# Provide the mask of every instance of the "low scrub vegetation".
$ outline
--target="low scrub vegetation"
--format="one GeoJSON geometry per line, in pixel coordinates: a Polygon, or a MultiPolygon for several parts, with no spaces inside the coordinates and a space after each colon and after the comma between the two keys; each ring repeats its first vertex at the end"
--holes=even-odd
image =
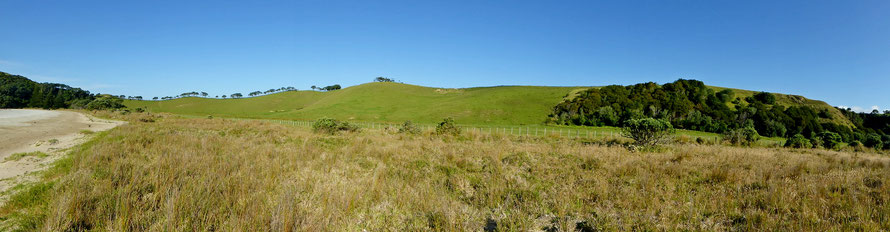
{"type": "Polygon", "coordinates": [[[358,126],[347,122],[329,118],[323,118],[318,120],[312,125],[312,129],[316,132],[330,134],[335,134],[341,131],[354,132],[359,130],[358,126]]]}
{"type": "Polygon", "coordinates": [[[421,130],[411,121],[405,121],[399,128],[399,133],[416,134],[420,134],[421,132],[421,130]]]}
{"type": "Polygon", "coordinates": [[[22,159],[22,158],[29,157],[44,158],[48,156],[48,154],[38,151],[34,151],[36,152],[29,152],[15,153],[6,157],[3,162],[8,161],[18,161],[22,159]]]}
{"type": "Polygon", "coordinates": [[[440,135],[459,135],[461,131],[454,121],[454,119],[449,117],[450,118],[446,118],[436,126],[436,133],[440,135]]]}
{"type": "Polygon", "coordinates": [[[755,144],[760,138],[760,136],[757,132],[753,127],[746,127],[730,130],[724,133],[723,136],[723,140],[733,145],[750,146],[755,144]]]}
{"type": "Polygon", "coordinates": [[[130,123],[97,135],[92,141],[77,148],[44,174],[42,182],[21,189],[0,210],[0,229],[32,231],[469,231],[495,230],[504,231],[560,230],[653,231],[876,231],[888,229],[890,186],[890,162],[886,157],[864,153],[855,154],[825,150],[682,145],[671,145],[653,153],[633,153],[619,146],[593,145],[589,141],[546,137],[487,136],[468,133],[465,139],[434,139],[428,136],[368,131],[332,136],[290,126],[252,121],[167,118],[155,123],[138,123],[134,115],[111,114],[115,117],[130,117],[130,123]]]}

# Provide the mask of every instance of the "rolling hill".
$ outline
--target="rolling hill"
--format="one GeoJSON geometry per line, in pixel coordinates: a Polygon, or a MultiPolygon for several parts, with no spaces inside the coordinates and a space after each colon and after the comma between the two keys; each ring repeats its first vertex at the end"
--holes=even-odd
{"type": "MultiPolygon", "coordinates": [[[[277,119],[310,120],[325,117],[347,120],[381,122],[398,122],[409,120],[420,123],[435,123],[446,117],[454,117],[456,121],[467,124],[484,125],[527,125],[542,124],[555,105],[571,94],[591,87],[500,86],[454,89],[434,88],[398,83],[375,82],[350,87],[340,90],[327,92],[307,91],[291,91],[250,98],[234,99],[214,99],[191,97],[160,101],[150,101],[128,100],[123,103],[130,108],[142,108],[152,112],[166,112],[186,115],[205,116],[209,115],[227,117],[277,119]]],[[[792,95],[777,94],[777,102],[783,105],[806,105],[819,109],[826,109],[834,115],[833,120],[843,125],[851,125],[849,121],[836,109],[823,102],[792,95]]],[[[754,95],[755,91],[733,89],[738,97],[754,95]]],[[[722,87],[710,87],[720,91],[722,87]]]]}

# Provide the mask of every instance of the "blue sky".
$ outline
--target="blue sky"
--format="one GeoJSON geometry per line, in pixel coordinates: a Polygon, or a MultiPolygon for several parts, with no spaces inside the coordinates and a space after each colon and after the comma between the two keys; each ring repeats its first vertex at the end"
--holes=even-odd
{"type": "Polygon", "coordinates": [[[482,1],[245,1],[241,2],[119,1],[1,1],[0,71],[23,75],[38,81],[64,83],[97,92],[149,97],[174,95],[190,91],[204,91],[219,95],[289,86],[307,90],[312,85],[357,85],[382,75],[410,84],[439,87],[464,87],[506,85],[589,86],[651,82],[665,83],[681,78],[701,80],[710,85],[802,95],[840,106],[889,109],[890,101],[890,1],[482,1]]]}

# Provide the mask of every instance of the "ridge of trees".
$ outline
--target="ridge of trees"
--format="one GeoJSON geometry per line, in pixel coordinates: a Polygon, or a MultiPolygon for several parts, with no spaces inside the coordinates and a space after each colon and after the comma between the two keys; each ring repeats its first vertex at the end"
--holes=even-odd
{"type": "Polygon", "coordinates": [[[321,91],[331,91],[338,90],[342,88],[339,84],[333,84],[335,85],[331,85],[323,87],[318,87],[314,85],[310,87],[311,89],[321,91]]]}
{"type": "Polygon", "coordinates": [[[843,142],[868,141],[872,148],[877,143],[890,143],[890,112],[883,114],[875,112],[869,114],[852,112],[848,109],[840,109],[844,116],[852,122],[854,127],[833,123],[831,113],[826,109],[818,109],[804,105],[786,107],[776,103],[776,95],[764,91],[745,98],[737,97],[730,88],[715,92],[701,81],[680,79],[674,82],[659,85],[653,82],[641,83],[627,86],[613,85],[582,91],[574,98],[555,105],[546,122],[567,125],[602,126],[623,126],[630,119],[652,118],[663,119],[671,123],[674,128],[719,133],[724,133],[741,128],[754,128],[759,135],[771,137],[781,137],[790,138],[798,134],[809,139],[819,139],[821,132],[830,132],[838,134],[843,142]]]}
{"type": "Polygon", "coordinates": [[[28,107],[37,108],[52,109],[75,107],[84,107],[95,99],[96,95],[82,89],[71,87],[67,85],[55,83],[37,83],[25,77],[2,72],[0,72],[0,108],[24,108],[28,107]]]}

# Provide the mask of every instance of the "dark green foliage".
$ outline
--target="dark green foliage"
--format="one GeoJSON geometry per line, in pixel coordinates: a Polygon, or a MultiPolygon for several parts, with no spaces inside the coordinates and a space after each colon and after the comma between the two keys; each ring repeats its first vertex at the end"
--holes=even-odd
{"type": "Polygon", "coordinates": [[[384,77],[377,77],[373,80],[376,82],[395,82],[395,80],[393,79],[388,78],[384,77]]]}
{"type": "Polygon", "coordinates": [[[338,84],[334,84],[336,85],[324,86],[326,87],[314,88],[316,89],[326,91],[332,91],[341,89],[341,86],[338,84]]]}
{"type": "Polygon", "coordinates": [[[885,149],[890,149],[890,135],[883,135],[881,140],[883,141],[883,146],[881,146],[885,149]]]}
{"type": "Polygon", "coordinates": [[[752,96],[753,100],[748,102],[752,102],[756,101],[765,104],[775,104],[776,98],[773,94],[766,92],[760,92],[752,96]]]}
{"type": "Polygon", "coordinates": [[[749,127],[740,128],[727,131],[723,136],[724,140],[734,145],[738,145],[749,146],[754,144],[761,138],[755,128],[749,126],[749,127]]]}
{"type": "MultiPolygon", "coordinates": [[[[687,126],[706,131],[721,132],[729,126],[723,121],[728,121],[733,118],[733,112],[709,89],[699,80],[680,80],[662,85],[650,82],[627,86],[612,85],[597,89],[592,89],[581,92],[578,96],[571,100],[558,104],[550,116],[550,121],[559,124],[585,125],[596,126],[620,126],[621,122],[631,119],[650,118],[659,118],[669,120],[675,127],[683,128],[687,126]],[[688,119],[689,114],[694,114],[688,119]]],[[[723,92],[723,95],[731,94],[731,92],[723,92]]]]}
{"type": "Polygon", "coordinates": [[[345,131],[354,132],[359,130],[358,126],[342,121],[334,119],[328,118],[321,118],[316,121],[312,126],[313,131],[320,133],[332,134],[336,134],[336,133],[341,131],[345,131]]]}
{"type": "Polygon", "coordinates": [[[810,148],[813,146],[809,139],[808,139],[804,136],[800,134],[795,134],[795,135],[788,139],[784,145],[785,147],[800,148],[810,148]]]}
{"type": "Polygon", "coordinates": [[[671,83],[660,85],[651,82],[627,86],[612,85],[597,89],[589,89],[578,94],[575,98],[555,106],[549,121],[560,124],[599,126],[620,126],[621,122],[631,119],[637,119],[650,117],[668,120],[675,128],[721,133],[731,128],[743,127],[752,116],[757,109],[730,109],[725,103],[734,96],[733,91],[728,89],[716,93],[699,81],[682,79],[671,83]]]}
{"type": "Polygon", "coordinates": [[[440,135],[456,135],[460,134],[460,130],[459,128],[455,123],[453,119],[449,117],[450,118],[446,118],[436,126],[436,133],[440,135]]]}
{"type": "Polygon", "coordinates": [[[862,151],[864,147],[863,143],[857,140],[855,140],[849,143],[849,147],[853,148],[856,151],[862,151]]]}
{"type": "Polygon", "coordinates": [[[821,143],[822,146],[828,149],[837,149],[842,142],[842,138],[838,133],[830,132],[829,132],[825,131],[827,132],[822,132],[817,134],[818,138],[820,139],[821,143]]]}
{"type": "Polygon", "coordinates": [[[409,120],[404,122],[399,129],[399,133],[415,134],[419,134],[420,133],[420,129],[409,120]]]}
{"type": "Polygon", "coordinates": [[[70,107],[73,102],[80,100],[80,102],[93,100],[94,96],[87,91],[62,84],[50,83],[37,83],[21,76],[0,72],[0,108],[20,108],[29,107],[49,109],[66,108],[70,107]]]}
{"type": "Polygon", "coordinates": [[[875,133],[871,133],[867,135],[866,134],[863,144],[867,147],[878,149],[884,148],[883,147],[884,143],[881,139],[881,136],[875,133]]]}
{"type": "MultiPolygon", "coordinates": [[[[620,126],[623,121],[650,117],[668,120],[675,128],[727,134],[730,130],[731,140],[741,143],[748,143],[744,132],[756,131],[760,135],[771,137],[787,137],[799,134],[809,139],[818,146],[823,145],[823,138],[816,135],[822,132],[832,132],[840,135],[840,142],[867,141],[866,135],[872,133],[882,136],[890,134],[890,114],[872,113],[856,113],[846,109],[838,109],[853,123],[853,127],[833,123],[832,113],[827,110],[818,110],[806,105],[785,106],[777,104],[778,98],[774,93],[760,92],[744,99],[735,96],[734,90],[724,89],[716,93],[699,81],[681,79],[661,86],[651,82],[627,86],[614,85],[582,91],[574,98],[556,105],[547,122],[566,125],[609,126],[620,126]],[[733,108],[728,107],[727,102],[732,102],[733,108]]],[[[802,101],[800,97],[792,96],[793,100],[802,101]]],[[[887,143],[887,139],[880,139],[882,143],[887,143]]],[[[834,145],[834,141],[828,141],[829,145],[834,145]]],[[[868,145],[875,143],[873,139],[868,145]]]]}
{"type": "Polygon", "coordinates": [[[102,110],[115,109],[126,108],[123,104],[123,99],[114,96],[108,95],[98,95],[96,99],[92,101],[85,106],[85,109],[94,110],[102,110]]]}
{"type": "Polygon", "coordinates": [[[725,89],[716,93],[716,96],[719,101],[725,103],[729,102],[733,99],[734,95],[734,92],[730,89],[725,89]]]}
{"type": "Polygon", "coordinates": [[[859,113],[853,111],[849,109],[838,108],[845,117],[851,121],[857,130],[852,132],[842,131],[835,131],[841,134],[844,139],[861,139],[867,147],[869,144],[868,139],[868,135],[878,135],[880,139],[884,144],[881,148],[886,149],[890,149],[890,131],[890,113],[883,113],[875,112],[867,113],[863,112],[859,113]]]}
{"type": "Polygon", "coordinates": [[[669,121],[661,119],[645,118],[643,119],[633,119],[627,120],[622,128],[622,136],[635,140],[635,145],[647,147],[655,146],[664,141],[675,131],[669,121]]]}
{"type": "Polygon", "coordinates": [[[765,120],[761,130],[759,130],[763,136],[772,137],[784,137],[786,132],[786,129],[784,124],[780,122],[773,120],[765,120]]]}

